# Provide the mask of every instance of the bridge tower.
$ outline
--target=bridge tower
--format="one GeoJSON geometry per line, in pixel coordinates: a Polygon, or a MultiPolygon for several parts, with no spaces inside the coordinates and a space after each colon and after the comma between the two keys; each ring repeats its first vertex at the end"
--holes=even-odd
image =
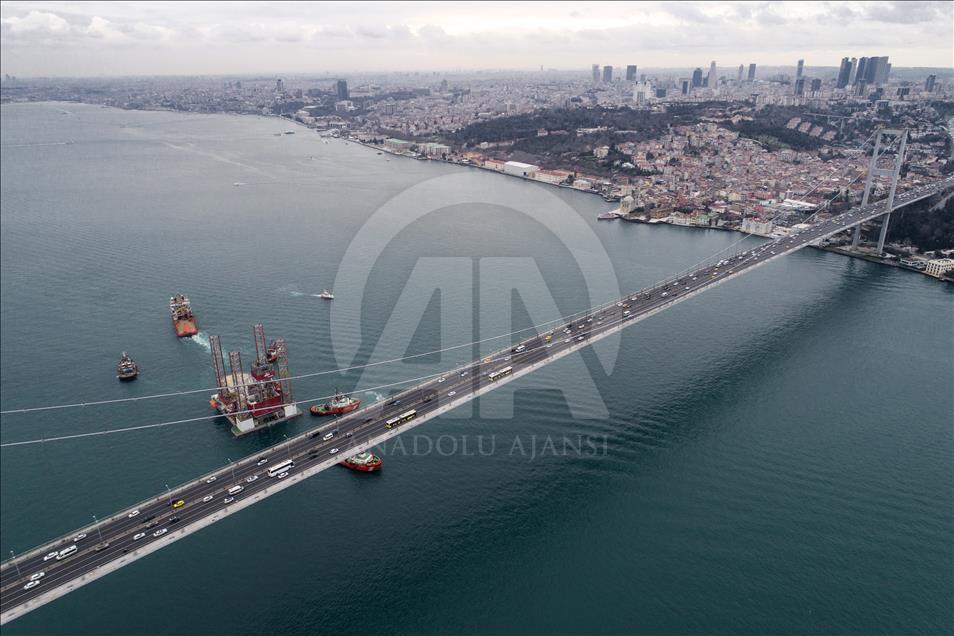
{"type": "MultiPolygon", "coordinates": [[[[881,129],[877,131],[873,152],[867,172],[862,203],[862,207],[868,204],[875,176],[886,176],[891,178],[889,193],[885,203],[886,214],[880,217],[882,222],[878,245],[878,254],[882,254],[895,198],[896,188],[905,154],[907,135],[907,129],[881,129]],[[896,152],[893,166],[889,168],[878,168],[877,162],[882,141],[886,136],[898,142],[898,147],[896,152]]],[[[861,223],[855,226],[850,249],[856,250],[860,241],[861,231],[861,223]]]]}

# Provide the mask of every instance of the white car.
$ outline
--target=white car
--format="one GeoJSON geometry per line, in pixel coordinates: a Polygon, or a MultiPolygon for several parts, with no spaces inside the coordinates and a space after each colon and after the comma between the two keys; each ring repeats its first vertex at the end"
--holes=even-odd
{"type": "Polygon", "coordinates": [[[52,559],[55,559],[58,554],[58,552],[54,551],[44,556],[43,561],[45,562],[52,559]]]}
{"type": "Polygon", "coordinates": [[[213,496],[212,495],[208,495],[202,499],[202,502],[208,502],[212,500],[213,498],[213,496]]]}
{"type": "Polygon", "coordinates": [[[246,477],[246,482],[249,483],[251,483],[257,480],[258,479],[258,475],[252,475],[247,478],[246,477]]]}
{"type": "Polygon", "coordinates": [[[155,537],[159,537],[167,533],[168,529],[166,528],[161,528],[153,533],[154,538],[155,537]]]}
{"type": "Polygon", "coordinates": [[[452,397],[452,396],[456,395],[457,392],[455,391],[451,391],[448,393],[448,397],[452,397]]]}
{"type": "Polygon", "coordinates": [[[138,509],[131,511],[127,516],[127,518],[133,518],[139,515],[140,511],[138,509]]]}
{"type": "Polygon", "coordinates": [[[206,480],[206,483],[209,484],[213,483],[217,478],[214,475],[212,476],[206,480]]]}
{"type": "Polygon", "coordinates": [[[133,538],[134,541],[137,541],[145,537],[146,535],[143,531],[139,533],[135,534],[133,538]]]}
{"type": "Polygon", "coordinates": [[[571,340],[571,338],[568,338],[564,340],[564,343],[569,343],[571,340]]]}
{"type": "Polygon", "coordinates": [[[329,440],[334,436],[334,432],[330,432],[326,434],[322,437],[323,441],[325,441],[329,440]]]}
{"type": "Polygon", "coordinates": [[[30,581],[22,588],[25,590],[29,590],[39,585],[41,583],[38,581],[30,581]]]}
{"type": "Polygon", "coordinates": [[[45,576],[45,572],[41,571],[34,574],[30,576],[30,581],[37,581],[45,576]]]}
{"type": "Polygon", "coordinates": [[[625,316],[630,315],[631,312],[629,310],[625,310],[623,314],[625,316]]]}
{"type": "Polygon", "coordinates": [[[256,465],[259,466],[264,465],[268,461],[267,457],[261,457],[258,461],[256,465]]]}
{"type": "Polygon", "coordinates": [[[231,497],[226,497],[223,501],[224,504],[228,504],[234,501],[234,497],[233,497],[229,496],[231,497]]]}
{"type": "Polygon", "coordinates": [[[584,337],[586,337],[582,335],[578,337],[577,340],[580,341],[584,340],[584,337]]]}
{"type": "Polygon", "coordinates": [[[279,479],[283,479],[287,477],[289,473],[286,471],[285,471],[277,475],[278,480],[279,479]]]}
{"type": "Polygon", "coordinates": [[[446,379],[446,377],[442,376],[437,379],[438,384],[439,383],[443,383],[446,379]]]}
{"type": "Polygon", "coordinates": [[[460,377],[465,377],[467,375],[467,371],[463,371],[460,373],[460,377]]]}
{"type": "Polygon", "coordinates": [[[330,454],[335,454],[340,450],[337,448],[333,448],[330,450],[330,454]]]}
{"type": "Polygon", "coordinates": [[[73,542],[75,543],[87,537],[87,533],[81,533],[79,534],[73,538],[73,542]]]}

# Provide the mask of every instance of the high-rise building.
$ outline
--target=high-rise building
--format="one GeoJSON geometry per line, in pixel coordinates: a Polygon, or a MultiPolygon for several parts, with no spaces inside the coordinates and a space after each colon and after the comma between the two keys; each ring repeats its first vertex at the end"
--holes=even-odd
{"type": "Polygon", "coordinates": [[[858,61],[855,77],[854,83],[856,84],[861,81],[865,81],[867,76],[866,73],[867,73],[868,59],[867,57],[861,57],[858,61]]]}
{"type": "Polygon", "coordinates": [[[697,67],[692,74],[692,87],[695,88],[703,86],[703,72],[701,68],[697,67]]]}
{"type": "Polygon", "coordinates": [[[856,76],[858,68],[858,62],[857,58],[851,58],[848,84],[853,85],[856,80],[856,76]]]}
{"type": "Polygon", "coordinates": [[[613,79],[613,68],[610,64],[603,67],[603,72],[602,79],[604,83],[611,83],[613,79]]]}
{"type": "Polygon", "coordinates": [[[712,89],[716,88],[716,82],[717,84],[716,75],[716,62],[712,61],[710,65],[709,70],[707,77],[707,86],[712,89]]]}
{"type": "Polygon", "coordinates": [[[932,74],[927,76],[925,83],[925,87],[924,88],[925,92],[933,92],[935,87],[936,81],[936,74],[932,74]]]}
{"type": "Polygon", "coordinates": [[[276,86],[275,90],[279,93],[284,93],[283,80],[280,78],[276,80],[276,86]]]}
{"type": "Polygon", "coordinates": [[[598,64],[592,64],[592,80],[594,83],[598,83],[600,79],[600,70],[598,64]]]}
{"type": "Polygon", "coordinates": [[[338,100],[345,100],[349,99],[349,93],[348,88],[347,81],[342,79],[336,80],[336,92],[338,100]]]}
{"type": "Polygon", "coordinates": [[[755,79],[756,71],[756,63],[751,63],[748,68],[748,73],[747,80],[752,83],[755,79]]]}
{"type": "Polygon", "coordinates": [[[626,68],[626,81],[631,82],[635,82],[637,78],[637,65],[628,65],[626,68]]]}
{"type": "Polygon", "coordinates": [[[691,80],[687,78],[681,78],[680,81],[681,95],[688,95],[690,91],[691,84],[691,80]]]}
{"type": "Polygon", "coordinates": [[[836,87],[840,89],[845,88],[849,82],[851,71],[851,62],[848,57],[842,58],[836,83],[836,87]]]}
{"type": "Polygon", "coordinates": [[[795,80],[794,87],[794,95],[799,96],[803,96],[804,92],[805,78],[799,78],[795,80]]]}
{"type": "Polygon", "coordinates": [[[797,63],[796,74],[796,80],[801,79],[803,75],[804,65],[804,59],[799,59],[797,63]]]}
{"type": "Polygon", "coordinates": [[[821,91],[822,84],[822,80],[819,78],[813,78],[811,81],[810,89],[812,93],[816,94],[821,91]]]}
{"type": "Polygon", "coordinates": [[[744,71],[744,65],[740,64],[738,68],[737,79],[737,84],[741,84],[743,79],[744,71]]]}
{"type": "Polygon", "coordinates": [[[866,71],[865,78],[868,84],[881,85],[886,84],[890,70],[889,56],[882,56],[880,57],[872,57],[868,59],[868,63],[866,71]]]}

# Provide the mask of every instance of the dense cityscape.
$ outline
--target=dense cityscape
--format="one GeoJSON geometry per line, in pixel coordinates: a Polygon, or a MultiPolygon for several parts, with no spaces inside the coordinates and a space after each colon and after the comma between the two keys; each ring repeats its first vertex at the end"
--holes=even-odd
{"type": "MultiPolygon", "coordinates": [[[[877,127],[888,126],[908,129],[907,154],[898,191],[914,188],[954,172],[954,151],[950,133],[954,119],[954,78],[949,70],[893,69],[888,56],[843,57],[839,66],[810,67],[801,59],[790,67],[763,68],[752,62],[730,70],[712,63],[684,72],[593,64],[590,74],[569,71],[387,74],[313,78],[226,77],[59,80],[22,80],[7,76],[2,83],[2,101],[53,100],[78,101],[120,108],[275,116],[292,120],[322,134],[367,144],[389,153],[421,159],[452,162],[596,194],[619,204],[606,218],[736,230],[767,236],[778,235],[813,214],[820,220],[860,200],[867,158],[859,149],[877,127]]],[[[924,211],[919,222],[896,222],[882,254],[868,240],[852,253],[913,269],[943,273],[954,268],[954,215],[949,204],[924,211]]],[[[835,250],[850,241],[847,236],[825,242],[835,250]]],[[[887,181],[876,184],[879,197],[886,195],[887,181]]]]}

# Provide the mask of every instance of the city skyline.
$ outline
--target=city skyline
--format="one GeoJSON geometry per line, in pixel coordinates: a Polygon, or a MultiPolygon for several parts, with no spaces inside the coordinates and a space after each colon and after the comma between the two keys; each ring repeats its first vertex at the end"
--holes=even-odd
{"type": "Polygon", "coordinates": [[[940,2],[878,3],[672,3],[660,2],[581,5],[566,3],[451,4],[251,3],[221,5],[208,3],[65,3],[11,2],[0,5],[2,73],[24,77],[43,76],[201,75],[263,73],[434,71],[580,69],[583,73],[596,58],[604,65],[638,64],[640,68],[695,68],[709,59],[725,60],[723,69],[754,61],[760,66],[793,66],[802,58],[806,67],[838,67],[841,58],[870,51],[891,57],[897,67],[951,68],[952,4],[940,2]]]}

